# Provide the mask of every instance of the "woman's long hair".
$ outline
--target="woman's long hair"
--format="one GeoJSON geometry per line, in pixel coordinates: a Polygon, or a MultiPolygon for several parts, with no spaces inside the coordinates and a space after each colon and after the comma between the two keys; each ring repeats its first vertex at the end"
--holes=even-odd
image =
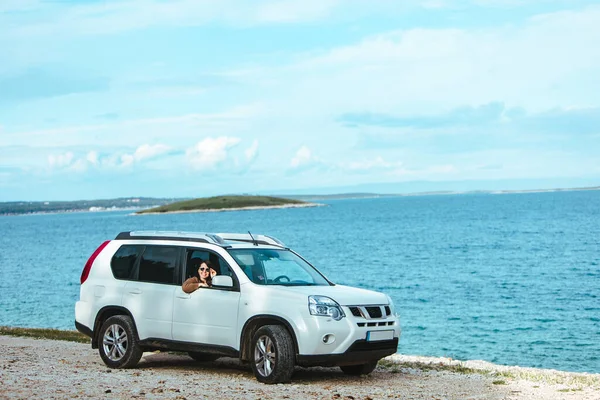
{"type": "Polygon", "coordinates": [[[208,260],[198,260],[194,265],[194,276],[198,278],[201,283],[202,279],[198,271],[202,264],[205,264],[209,269],[208,273],[208,277],[206,279],[206,283],[210,286],[212,283],[212,278],[210,272],[211,269],[214,269],[210,261],[208,260]]]}

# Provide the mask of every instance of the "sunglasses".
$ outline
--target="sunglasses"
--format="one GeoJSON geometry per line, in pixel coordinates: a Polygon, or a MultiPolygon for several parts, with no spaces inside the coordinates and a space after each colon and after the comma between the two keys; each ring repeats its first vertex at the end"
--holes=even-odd
{"type": "Polygon", "coordinates": [[[201,268],[198,270],[203,271],[209,271],[209,268],[201,268]]]}

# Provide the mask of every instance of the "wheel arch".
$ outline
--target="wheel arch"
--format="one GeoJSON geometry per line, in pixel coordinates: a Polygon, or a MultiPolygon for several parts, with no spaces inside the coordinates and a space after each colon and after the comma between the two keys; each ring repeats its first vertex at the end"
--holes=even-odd
{"type": "Polygon", "coordinates": [[[133,316],[129,310],[123,307],[119,306],[105,306],[99,310],[96,316],[94,324],[92,343],[92,348],[96,349],[98,346],[97,342],[100,329],[103,323],[109,318],[116,315],[127,315],[132,319],[136,336],[137,334],[137,328],[133,316]]]}
{"type": "Polygon", "coordinates": [[[291,324],[285,319],[276,315],[262,314],[254,316],[246,321],[242,330],[240,338],[240,351],[239,356],[242,361],[248,361],[251,357],[251,351],[252,347],[250,342],[255,332],[261,327],[267,325],[280,325],[284,326],[291,336],[293,341],[294,351],[296,356],[299,354],[298,341],[294,330],[291,324]]]}

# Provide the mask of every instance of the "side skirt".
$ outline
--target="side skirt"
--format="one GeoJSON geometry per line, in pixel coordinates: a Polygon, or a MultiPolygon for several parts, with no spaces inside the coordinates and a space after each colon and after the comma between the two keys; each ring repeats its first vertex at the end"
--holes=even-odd
{"type": "Polygon", "coordinates": [[[152,338],[147,338],[149,339],[140,340],[139,344],[145,351],[162,350],[189,352],[197,352],[213,354],[229,357],[239,358],[239,351],[231,347],[227,346],[213,345],[198,343],[152,338]]]}

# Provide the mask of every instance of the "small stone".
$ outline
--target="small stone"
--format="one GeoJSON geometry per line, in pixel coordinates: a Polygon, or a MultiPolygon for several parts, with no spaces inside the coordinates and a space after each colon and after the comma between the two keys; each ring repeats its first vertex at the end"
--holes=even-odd
{"type": "Polygon", "coordinates": [[[109,389],[105,390],[105,393],[109,393],[113,392],[109,389]]]}

